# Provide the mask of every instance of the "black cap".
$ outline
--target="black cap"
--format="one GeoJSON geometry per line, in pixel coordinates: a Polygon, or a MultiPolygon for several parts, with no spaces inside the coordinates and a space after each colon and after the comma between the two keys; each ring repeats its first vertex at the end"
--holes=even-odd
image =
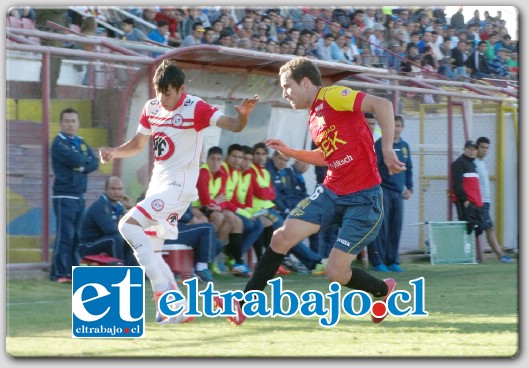
{"type": "Polygon", "coordinates": [[[473,148],[477,149],[478,147],[478,146],[474,141],[470,140],[466,141],[466,142],[464,147],[467,148],[473,148]]]}

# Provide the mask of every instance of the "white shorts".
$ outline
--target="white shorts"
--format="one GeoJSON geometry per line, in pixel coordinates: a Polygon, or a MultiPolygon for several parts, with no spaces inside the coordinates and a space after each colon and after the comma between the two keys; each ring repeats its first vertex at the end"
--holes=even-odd
{"type": "Polygon", "coordinates": [[[141,224],[145,224],[145,219],[149,220],[150,224],[156,229],[157,237],[165,239],[178,239],[178,221],[187,210],[191,202],[187,201],[178,200],[178,192],[172,188],[168,188],[161,192],[148,196],[129,211],[128,215],[137,220],[141,224]]]}

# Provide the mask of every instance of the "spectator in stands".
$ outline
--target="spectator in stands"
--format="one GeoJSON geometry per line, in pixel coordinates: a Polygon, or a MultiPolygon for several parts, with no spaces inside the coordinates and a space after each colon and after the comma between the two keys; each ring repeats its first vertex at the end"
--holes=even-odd
{"type": "Polygon", "coordinates": [[[407,46],[406,56],[405,60],[402,61],[401,66],[400,72],[409,73],[418,73],[421,71],[420,66],[420,56],[418,52],[417,46],[413,43],[410,42],[407,46]]]}
{"type": "Polygon", "coordinates": [[[360,29],[362,32],[366,26],[366,25],[364,22],[365,13],[364,12],[362,9],[359,9],[355,10],[351,17],[351,22],[356,24],[360,29]]]}
{"type": "Polygon", "coordinates": [[[202,40],[202,43],[207,45],[211,45],[215,44],[216,37],[215,36],[215,31],[210,27],[206,27],[204,33],[202,40]]]}
{"type": "Polygon", "coordinates": [[[216,43],[218,45],[226,47],[233,47],[233,41],[232,37],[228,31],[222,31],[216,43]]]}
{"type": "Polygon", "coordinates": [[[157,21],[157,28],[153,30],[148,34],[148,38],[151,40],[156,42],[162,45],[168,45],[169,25],[167,21],[165,20],[159,20],[161,21],[157,21]]]}
{"type": "Polygon", "coordinates": [[[470,70],[467,66],[469,55],[467,48],[468,48],[466,41],[461,41],[457,42],[457,47],[452,49],[451,56],[454,60],[452,64],[454,67],[455,76],[461,78],[470,78],[469,70],[470,70]]]}
{"type": "Polygon", "coordinates": [[[79,246],[79,258],[89,255],[97,255],[103,253],[122,261],[124,265],[131,266],[139,266],[130,247],[125,242],[118,229],[118,223],[128,209],[132,207],[129,197],[124,194],[123,183],[121,179],[115,176],[111,176],[106,180],[104,193],[93,203],[84,216],[81,227],[79,246]]]}
{"type": "Polygon", "coordinates": [[[495,43],[494,47],[496,51],[500,48],[505,48],[509,54],[510,53],[516,51],[516,45],[512,42],[511,37],[509,34],[505,34],[501,39],[501,40],[495,43]]]}
{"type": "Polygon", "coordinates": [[[279,47],[278,42],[272,39],[269,39],[267,42],[265,51],[271,53],[279,53],[279,47]]]}
{"type": "Polygon", "coordinates": [[[346,46],[346,39],[344,35],[339,35],[334,43],[331,44],[331,56],[334,61],[343,63],[348,64],[353,64],[352,58],[353,59],[352,55],[348,52],[351,50],[347,47],[346,51],[344,49],[346,46]]]}
{"type": "Polygon", "coordinates": [[[480,14],[478,9],[476,9],[473,14],[473,16],[466,24],[468,29],[469,26],[474,26],[478,28],[478,30],[481,26],[481,23],[480,14]]]}
{"type": "Polygon", "coordinates": [[[487,46],[486,41],[479,41],[477,49],[473,53],[469,55],[466,65],[471,71],[471,77],[475,79],[490,78],[492,73],[489,67],[489,63],[490,61],[486,58],[485,53],[487,46]]]}
{"type": "Polygon", "coordinates": [[[30,6],[24,6],[19,9],[19,12],[20,18],[27,18],[34,22],[36,21],[36,12],[34,8],[30,6]]]}
{"type": "Polygon", "coordinates": [[[223,30],[221,33],[224,32],[231,36],[233,36],[235,33],[234,25],[235,21],[233,17],[227,14],[222,14],[219,16],[219,20],[220,20],[222,24],[223,30]]]}
{"type": "Polygon", "coordinates": [[[85,208],[84,194],[87,188],[88,174],[98,169],[99,165],[98,160],[86,142],[76,134],[80,126],[79,114],[74,108],[68,108],[60,112],[60,131],[53,141],[51,148],[51,156],[54,179],[52,199],[54,211],[56,218],[56,236],[52,259],[51,272],[51,280],[61,283],[71,282],[72,266],[78,265],[77,257],[80,227],[85,208]]]}
{"type": "Polygon", "coordinates": [[[330,61],[334,61],[334,60],[332,56],[332,45],[335,44],[335,38],[332,33],[327,33],[324,37],[320,42],[318,46],[318,50],[317,50],[319,57],[321,60],[330,61]]]}
{"type": "Polygon", "coordinates": [[[222,22],[218,19],[212,22],[212,24],[211,29],[212,27],[215,36],[214,41],[215,42],[217,41],[220,35],[220,34],[223,30],[222,22]]]}
{"type": "Polygon", "coordinates": [[[517,79],[515,75],[513,75],[509,72],[509,68],[507,62],[508,56],[507,49],[503,48],[499,48],[495,57],[491,60],[490,65],[490,69],[495,76],[502,79],[517,79]]]}
{"type": "MultiPolygon", "coordinates": [[[[384,38],[384,33],[385,29],[383,25],[377,22],[373,27],[373,33],[371,34],[369,39],[370,43],[371,53],[373,55],[380,56],[384,54],[384,51],[387,47],[387,42],[384,38]]],[[[373,62],[380,63],[380,59],[373,62]]]]}
{"type": "Polygon", "coordinates": [[[450,25],[454,27],[455,27],[456,30],[464,29],[465,28],[465,24],[463,12],[463,8],[464,7],[460,6],[455,14],[453,14],[450,20],[450,25]]]}
{"type": "Polygon", "coordinates": [[[498,35],[495,31],[495,33],[491,34],[488,40],[485,41],[487,45],[487,47],[485,51],[485,56],[487,59],[491,61],[496,55],[496,51],[495,44],[498,43],[499,37],[498,39],[498,35]]]}
{"type": "Polygon", "coordinates": [[[146,41],[147,37],[144,33],[137,28],[135,26],[135,22],[133,18],[129,17],[126,18],[122,20],[122,29],[124,33],[123,38],[128,41],[132,41],[141,42],[146,41]]]}
{"type": "Polygon", "coordinates": [[[249,35],[252,35],[254,32],[254,18],[251,16],[245,16],[238,25],[238,29],[242,29],[246,30],[249,35]]]}
{"type": "Polygon", "coordinates": [[[410,11],[407,9],[400,9],[400,10],[398,13],[398,18],[403,22],[401,23],[405,24],[410,21],[409,15],[410,17],[410,11]]]}
{"type": "Polygon", "coordinates": [[[155,19],[157,12],[156,8],[152,7],[145,7],[147,8],[143,8],[142,17],[143,20],[148,23],[152,25],[152,27],[147,26],[141,22],[137,22],[136,27],[146,35],[147,35],[153,30],[156,28],[157,21],[155,19]]]}
{"type": "Polygon", "coordinates": [[[162,10],[155,15],[155,19],[157,22],[162,21],[166,21],[168,26],[167,43],[170,46],[175,47],[177,43],[179,43],[181,37],[177,37],[176,35],[179,31],[179,11],[176,7],[172,6],[165,6],[160,8],[162,10]]]}
{"type": "Polygon", "coordinates": [[[183,40],[181,44],[182,47],[184,47],[203,44],[202,43],[203,36],[205,32],[205,28],[203,27],[202,23],[198,22],[195,22],[192,27],[192,31],[190,35],[186,36],[183,40]]]}
{"type": "Polygon", "coordinates": [[[302,32],[305,30],[313,31],[315,26],[315,22],[319,15],[320,10],[316,7],[311,7],[308,12],[305,12],[301,17],[299,24],[300,31],[302,32]]]}

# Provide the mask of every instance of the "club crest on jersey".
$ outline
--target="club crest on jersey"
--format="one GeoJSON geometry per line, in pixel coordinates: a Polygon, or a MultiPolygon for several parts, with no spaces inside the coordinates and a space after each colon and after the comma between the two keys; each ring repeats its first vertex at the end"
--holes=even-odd
{"type": "Polygon", "coordinates": [[[402,147],[403,158],[404,157],[406,160],[408,157],[408,151],[406,147],[402,147]]]}
{"type": "Polygon", "coordinates": [[[168,216],[167,221],[171,226],[177,226],[178,220],[178,214],[176,213],[172,213],[168,216]]]}
{"type": "Polygon", "coordinates": [[[156,211],[160,211],[164,208],[164,204],[163,200],[159,199],[157,199],[151,202],[151,207],[156,211]]]}
{"type": "Polygon", "coordinates": [[[183,115],[177,114],[173,117],[172,124],[173,126],[178,127],[182,126],[184,120],[182,116],[183,115]]]}
{"type": "Polygon", "coordinates": [[[172,156],[175,150],[174,142],[164,133],[159,132],[154,134],[153,135],[153,153],[156,160],[166,160],[172,156]]]}
{"type": "Polygon", "coordinates": [[[350,94],[351,92],[351,90],[349,89],[344,89],[341,91],[341,95],[345,97],[346,96],[350,94]]]}

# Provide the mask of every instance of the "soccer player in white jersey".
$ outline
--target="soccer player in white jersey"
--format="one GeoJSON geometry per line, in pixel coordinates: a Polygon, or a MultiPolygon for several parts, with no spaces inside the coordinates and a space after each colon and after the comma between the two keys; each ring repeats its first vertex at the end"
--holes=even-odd
{"type": "MultiPolygon", "coordinates": [[[[157,98],[147,101],[143,109],[136,134],[130,140],[118,147],[101,147],[100,152],[101,163],[105,163],[113,159],[133,156],[142,151],[151,136],[153,141],[154,168],[145,198],[129,211],[119,223],[119,231],[133,249],[139,264],[144,267],[152,286],[156,306],[160,296],[167,290],[178,290],[173,273],[163,259],[160,251],[165,239],[177,239],[178,235],[177,222],[192,201],[198,198],[196,184],[199,173],[199,158],[202,150],[203,136],[202,130],[210,125],[235,132],[243,131],[258,100],[258,95],[245,99],[236,107],[237,116],[227,116],[217,109],[195,96],[186,94],[185,75],[174,60],[166,59],[157,67],[153,80],[157,98]],[[143,231],[149,228],[149,234],[154,227],[156,236],[149,236],[143,231]]],[[[171,323],[188,322],[180,315],[168,319],[157,310],[156,319],[158,323],[171,323]]]]}

